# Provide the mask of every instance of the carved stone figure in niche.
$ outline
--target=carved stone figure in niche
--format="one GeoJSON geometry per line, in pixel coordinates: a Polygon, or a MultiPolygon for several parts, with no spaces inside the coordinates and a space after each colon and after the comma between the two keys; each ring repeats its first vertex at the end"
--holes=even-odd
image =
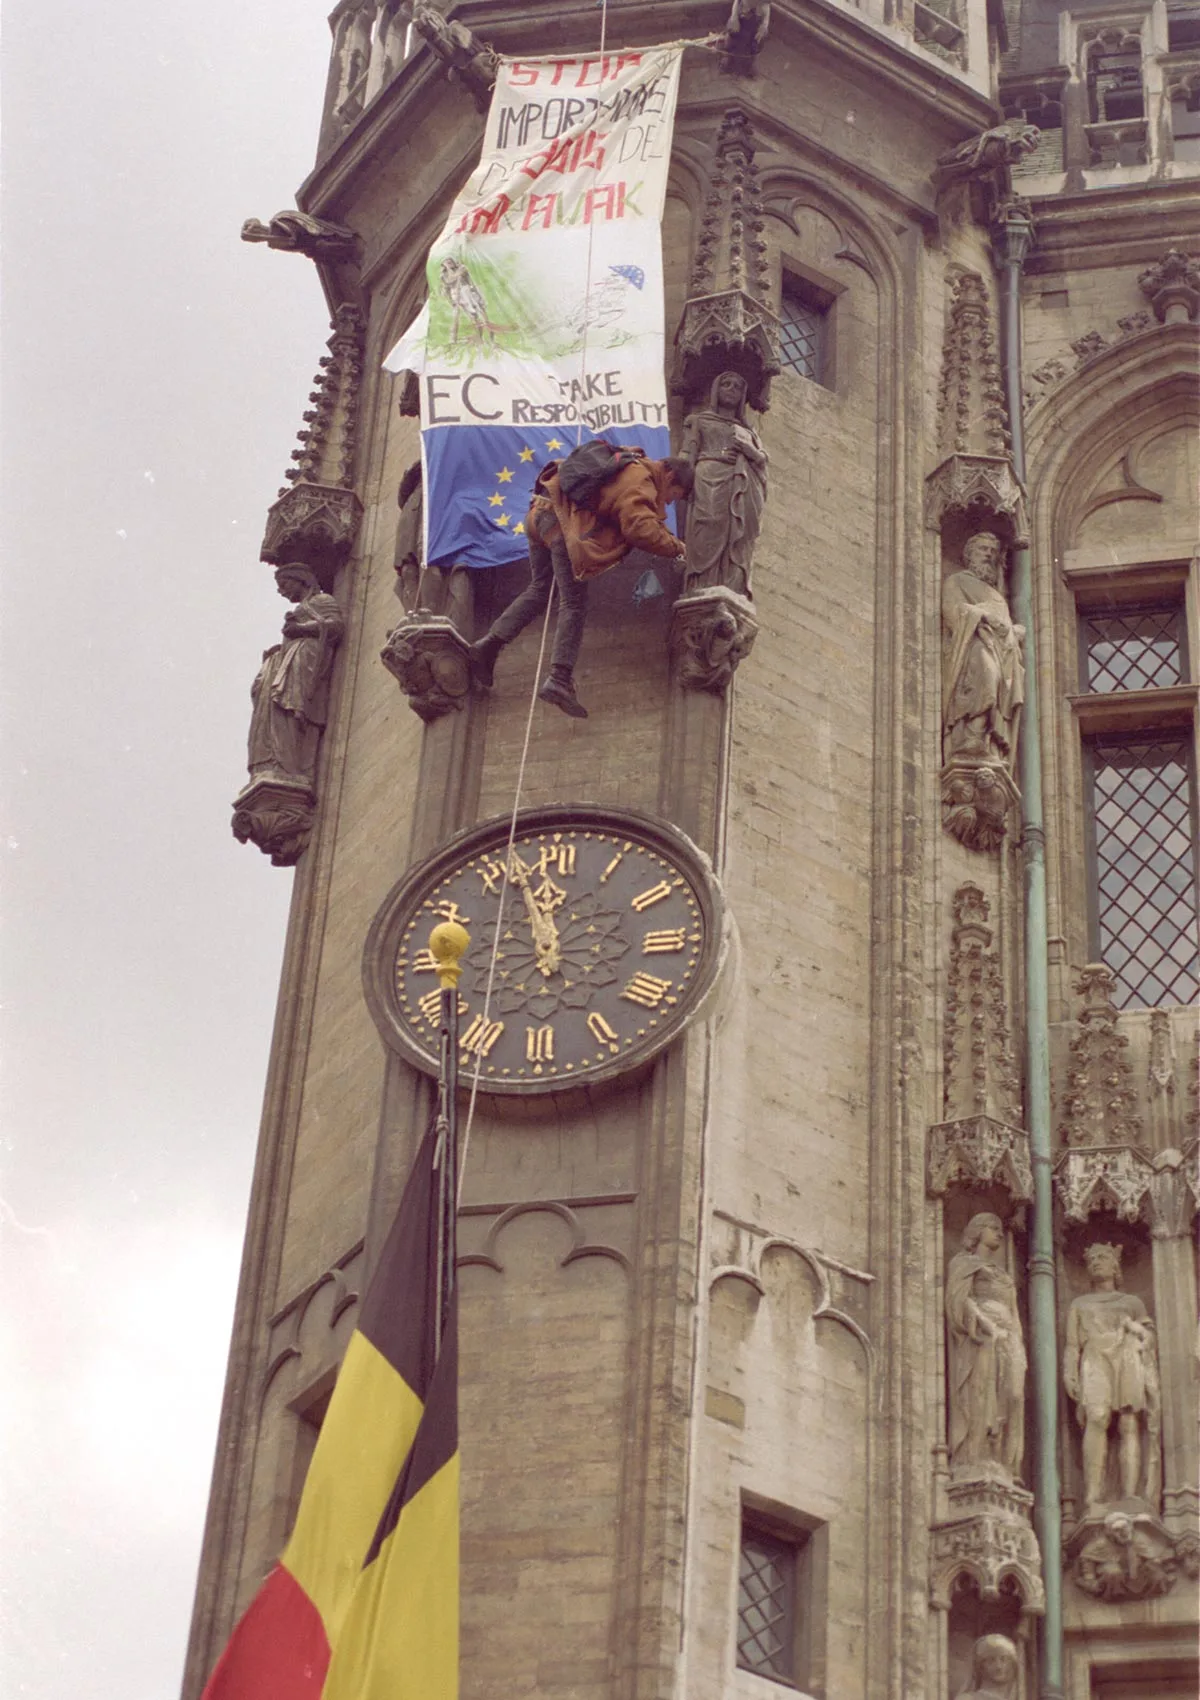
{"type": "Polygon", "coordinates": [[[767,494],[767,455],[757,435],[745,420],[747,385],[741,374],[727,370],[713,380],[708,407],[686,417],[679,455],[694,466],[695,480],[687,511],[686,534],[687,557],[683,593],[722,586],[749,597],[752,561],[767,494]]]}
{"type": "Polygon", "coordinates": [[[1013,623],[1001,582],[1003,548],[993,532],[983,531],[973,534],[963,547],[963,569],[946,577],[941,597],[944,640],[944,694],[943,751],[946,762],[959,758],[1000,765],[1010,772],[1014,762],[1021,706],[1024,700],[1024,627],[1013,623]]]}
{"type": "Polygon", "coordinates": [[[277,569],[275,576],[279,593],[294,605],[283,618],[283,642],[267,650],[251,691],[253,704],[249,736],[249,768],[251,776],[280,775],[311,781],[314,775],[318,742],[327,717],[329,677],[335,653],[344,633],[344,618],[334,597],[322,591],[315,574],[304,565],[288,564],[277,569]]]}
{"type": "Polygon", "coordinates": [[[970,1688],[959,1691],[958,1700],[1017,1700],[1020,1661],[1016,1647],[1010,1638],[1002,1634],[995,1633],[981,1637],[974,1645],[970,1688]]]}
{"type": "Polygon", "coordinates": [[[1088,1513],[1110,1504],[1129,1501],[1157,1512],[1161,1487],[1161,1405],[1154,1328],[1141,1299],[1120,1289],[1121,1246],[1094,1242],[1084,1254],[1093,1291],[1076,1298],[1069,1308],[1063,1370],[1064,1384],[1083,1431],[1082,1448],[1085,1508],[1088,1513]]]}
{"type": "Polygon", "coordinates": [[[397,498],[400,511],[395,544],[394,567],[397,575],[396,592],[406,611],[412,614],[417,608],[422,565],[423,520],[423,485],[420,461],[413,463],[406,471],[399,486],[397,498]]]}
{"type": "Polygon", "coordinates": [[[972,1216],[963,1234],[962,1247],[949,1264],[946,1285],[949,1373],[949,1439],[951,1462],[957,1472],[987,1474],[997,1465],[1011,1480],[1019,1473],[1024,1447],[1024,1388],[1027,1363],[1014,1282],[998,1258],[1005,1237],[1000,1219],[990,1212],[972,1216]]]}

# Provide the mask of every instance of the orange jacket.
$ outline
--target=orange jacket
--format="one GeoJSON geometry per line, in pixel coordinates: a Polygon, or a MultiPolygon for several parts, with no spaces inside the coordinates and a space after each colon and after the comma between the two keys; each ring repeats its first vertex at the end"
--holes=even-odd
{"type": "Polygon", "coordinates": [[[563,496],[556,473],[546,480],[545,488],[561,526],[575,578],[583,580],[598,576],[618,563],[632,548],[675,559],[684,555],[684,544],[666,528],[665,521],[671,475],[663,462],[642,459],[625,466],[611,481],[602,487],[595,512],[574,506],[563,496]]]}

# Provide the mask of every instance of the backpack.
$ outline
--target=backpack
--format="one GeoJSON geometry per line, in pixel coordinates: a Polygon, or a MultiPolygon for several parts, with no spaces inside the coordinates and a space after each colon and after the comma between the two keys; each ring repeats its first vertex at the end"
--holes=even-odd
{"type": "Polygon", "coordinates": [[[619,447],[602,437],[579,445],[568,454],[558,467],[559,487],[563,495],[572,505],[593,511],[600,491],[625,467],[645,457],[642,449],[619,447]]]}

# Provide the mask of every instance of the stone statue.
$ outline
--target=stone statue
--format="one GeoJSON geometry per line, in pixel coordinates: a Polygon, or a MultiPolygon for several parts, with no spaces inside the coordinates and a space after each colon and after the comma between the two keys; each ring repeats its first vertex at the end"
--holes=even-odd
{"type": "Polygon", "coordinates": [[[249,765],[251,780],[261,776],[283,776],[311,782],[314,776],[318,742],[327,717],[329,677],[335,653],[344,633],[343,615],[334,597],[322,591],[314,573],[302,564],[285,564],[275,571],[278,592],[294,605],[284,617],[281,643],[264,652],[262,665],[251,689],[253,705],[249,737],[249,765]]]}
{"type": "Polygon", "coordinates": [[[973,534],[963,547],[963,568],[945,578],[942,592],[944,717],[943,722],[943,758],[998,765],[1010,772],[1014,763],[1020,712],[1024,697],[1023,627],[1012,622],[1001,584],[1003,550],[999,539],[987,530],[973,534]]]}
{"type": "Polygon", "coordinates": [[[394,568],[397,575],[395,591],[406,611],[410,613],[416,611],[422,568],[423,530],[423,485],[420,461],[413,463],[406,471],[399,486],[397,499],[400,513],[397,529],[394,557],[394,568]]]}
{"type": "Polygon", "coordinates": [[[974,1215],[963,1232],[962,1247],[948,1265],[945,1302],[948,1328],[949,1392],[949,1440],[951,1463],[961,1474],[986,1473],[996,1465],[1015,1481],[1022,1463],[1024,1440],[1024,1388],[1027,1363],[1013,1280],[997,1257],[1005,1238],[1000,1218],[989,1212],[974,1215]]]}
{"type": "Polygon", "coordinates": [[[1094,1242],[1083,1254],[1093,1290],[1076,1298],[1069,1308],[1063,1368],[1064,1384],[1083,1432],[1082,1447],[1085,1509],[1088,1514],[1115,1502],[1135,1502],[1157,1513],[1161,1487],[1160,1393],[1153,1324],[1140,1297],[1120,1291],[1121,1246],[1094,1242]]]}
{"type": "Polygon", "coordinates": [[[958,1700],[1017,1700],[1020,1661],[1016,1646],[1008,1636],[994,1632],[976,1641],[973,1652],[970,1688],[959,1691],[958,1700]]]}
{"type": "Polygon", "coordinates": [[[739,373],[728,371],[720,373],[712,383],[708,406],[685,419],[679,456],[693,465],[696,478],[687,508],[683,594],[722,586],[749,597],[752,560],[766,498],[768,457],[755,431],[745,421],[747,383],[739,373]]]}

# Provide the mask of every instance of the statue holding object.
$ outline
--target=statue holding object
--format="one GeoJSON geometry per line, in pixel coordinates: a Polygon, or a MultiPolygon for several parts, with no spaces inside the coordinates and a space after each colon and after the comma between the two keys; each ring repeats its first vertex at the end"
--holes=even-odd
{"type": "Polygon", "coordinates": [[[959,1252],[951,1259],[947,1273],[945,1302],[948,1332],[949,1440],[951,1463],[956,1475],[991,1474],[997,1469],[1015,1483],[1022,1462],[1024,1443],[1024,1391],[1027,1363],[1014,1281],[998,1257],[1005,1237],[999,1216],[980,1212],[967,1223],[959,1252]]]}
{"type": "Polygon", "coordinates": [[[683,595],[723,586],[749,599],[754,548],[760,531],[767,492],[768,457],[755,430],[745,421],[747,382],[738,372],[724,371],[712,381],[708,405],[686,417],[679,454],[694,467],[694,485],[687,507],[686,530],[687,561],[684,570],[683,595]]]}
{"type": "Polygon", "coordinates": [[[336,599],[321,589],[314,571],[301,564],[286,564],[274,573],[278,590],[293,605],[283,619],[282,642],[264,652],[262,664],[251,689],[253,705],[249,736],[249,769],[252,780],[265,774],[313,782],[318,744],[327,717],[329,679],[334,657],[344,632],[344,618],[336,599]]]}
{"type": "Polygon", "coordinates": [[[1093,1290],[1074,1299],[1068,1313],[1063,1379],[1067,1394],[1074,1401],[1081,1430],[1085,1509],[1090,1514],[1116,1501],[1125,1506],[1135,1504],[1157,1513],[1161,1489],[1161,1402],[1153,1324],[1141,1299],[1120,1289],[1121,1246],[1096,1242],[1086,1249],[1085,1261],[1093,1290]]]}

